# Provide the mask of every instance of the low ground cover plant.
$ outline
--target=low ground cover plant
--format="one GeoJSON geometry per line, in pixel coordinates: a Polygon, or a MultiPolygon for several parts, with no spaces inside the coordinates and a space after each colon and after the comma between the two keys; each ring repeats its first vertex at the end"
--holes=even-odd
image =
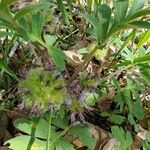
{"type": "Polygon", "coordinates": [[[115,0],[111,1],[105,0],[101,0],[73,1],[69,0],[65,1],[59,0],[50,1],[46,0],[32,1],[1,0],[0,3],[0,103],[0,117],[5,126],[0,127],[0,144],[14,150],[60,150],[89,149],[93,150],[102,149],[107,149],[124,150],[140,148],[146,150],[150,149],[150,139],[149,120],[150,106],[149,102],[150,98],[150,40],[150,6],[149,1],[143,0],[115,0]],[[107,138],[101,137],[104,131],[107,138]],[[92,133],[91,128],[96,132],[92,133]],[[7,132],[9,136],[4,136],[7,132]]]}

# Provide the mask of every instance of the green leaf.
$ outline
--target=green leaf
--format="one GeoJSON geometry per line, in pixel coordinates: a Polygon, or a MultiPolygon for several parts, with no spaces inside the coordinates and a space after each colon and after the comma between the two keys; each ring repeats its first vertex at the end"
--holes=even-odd
{"type": "Polygon", "coordinates": [[[9,5],[17,0],[1,0],[0,3],[0,18],[2,18],[6,20],[11,23],[13,22],[13,18],[12,15],[9,10],[9,5]]]}
{"type": "Polygon", "coordinates": [[[103,117],[107,117],[111,116],[111,114],[107,112],[103,112],[99,114],[103,117]]]}
{"type": "Polygon", "coordinates": [[[120,86],[117,79],[115,79],[117,78],[113,76],[111,79],[112,84],[116,87],[114,88],[117,88],[119,90],[122,88],[120,86]]]}
{"type": "Polygon", "coordinates": [[[150,68],[147,68],[141,67],[140,70],[141,75],[143,79],[144,79],[146,84],[149,86],[150,86],[150,68]]]}
{"type": "Polygon", "coordinates": [[[61,139],[59,139],[55,147],[56,149],[57,150],[76,150],[72,147],[74,146],[65,140],[61,139]]]}
{"type": "Polygon", "coordinates": [[[133,116],[137,118],[138,120],[142,120],[143,119],[145,115],[144,116],[144,111],[142,105],[139,101],[136,101],[133,105],[133,116]]]}
{"type": "Polygon", "coordinates": [[[44,9],[44,10],[49,8],[51,4],[48,2],[41,2],[41,3],[30,5],[23,8],[17,12],[13,18],[15,20],[17,20],[21,18],[27,14],[33,11],[38,11],[42,9],[44,9]]]}
{"type": "Polygon", "coordinates": [[[53,36],[46,34],[44,36],[45,41],[48,46],[51,46],[56,42],[57,38],[58,37],[51,35],[53,36]]]}
{"type": "Polygon", "coordinates": [[[136,12],[134,15],[130,16],[130,15],[126,17],[126,21],[131,21],[140,17],[145,16],[150,14],[150,7],[143,9],[136,12]]]}
{"type": "Polygon", "coordinates": [[[37,13],[32,15],[32,21],[31,34],[38,38],[42,37],[41,36],[41,33],[43,28],[45,17],[42,13],[43,12],[37,12],[37,13]]]}
{"type": "Polygon", "coordinates": [[[128,131],[126,133],[126,143],[129,147],[132,143],[133,142],[131,133],[128,131]]]}
{"type": "Polygon", "coordinates": [[[0,3],[0,9],[4,9],[10,5],[11,4],[15,2],[17,0],[1,0],[0,3]]]}
{"type": "Polygon", "coordinates": [[[96,92],[94,93],[88,93],[86,99],[85,98],[85,103],[89,106],[94,106],[96,103],[98,98],[98,94],[96,92]]]}
{"type": "Polygon", "coordinates": [[[144,6],[144,5],[147,0],[134,0],[134,4],[133,2],[131,9],[130,7],[129,16],[130,16],[134,14],[139,10],[141,10],[144,6]]]}
{"type": "Polygon", "coordinates": [[[70,24],[68,14],[66,10],[62,0],[57,0],[58,9],[62,12],[62,15],[65,22],[69,27],[70,24]]]}
{"type": "Polygon", "coordinates": [[[62,128],[60,129],[65,129],[68,125],[69,121],[68,123],[68,118],[65,112],[63,111],[65,110],[60,109],[60,111],[56,114],[55,115],[55,116],[52,120],[52,124],[56,126],[57,127],[62,128]]]}
{"type": "Polygon", "coordinates": [[[68,58],[63,52],[63,51],[55,47],[51,47],[50,50],[50,54],[53,58],[57,68],[60,70],[64,70],[65,68],[65,60],[68,60],[68,58]]]}
{"type": "Polygon", "coordinates": [[[13,25],[13,24],[6,20],[2,18],[0,18],[0,27],[6,29],[15,30],[16,29],[13,25]]]}
{"type": "Polygon", "coordinates": [[[120,111],[122,112],[125,102],[124,94],[123,91],[119,90],[118,91],[116,97],[115,97],[117,102],[119,103],[120,107],[120,111]]]}
{"type": "MultiPolygon", "coordinates": [[[[4,143],[6,144],[10,144],[9,148],[15,150],[27,150],[27,147],[31,137],[26,135],[20,135],[22,136],[18,136],[9,140],[4,143]]],[[[44,141],[40,141],[42,140],[35,139],[35,140],[31,148],[32,149],[45,150],[46,148],[46,142],[44,141]]]]}
{"type": "Polygon", "coordinates": [[[132,100],[131,93],[130,89],[124,89],[123,94],[124,92],[124,97],[127,105],[128,105],[130,112],[132,112],[132,100]]]}
{"type": "Polygon", "coordinates": [[[104,4],[102,5],[100,5],[98,9],[99,21],[100,23],[101,21],[102,27],[102,37],[103,39],[106,35],[108,31],[110,21],[111,17],[111,9],[108,5],[104,4]]]}
{"type": "Polygon", "coordinates": [[[128,2],[129,4],[128,0],[118,0],[114,2],[115,9],[114,20],[114,25],[121,23],[123,20],[124,22],[124,18],[125,19],[128,8],[128,2]]]}
{"type": "Polygon", "coordinates": [[[119,141],[121,145],[119,146],[118,146],[121,150],[125,150],[129,148],[130,148],[131,145],[133,141],[132,138],[131,134],[128,130],[125,134],[125,130],[124,132],[123,128],[120,127],[120,128],[117,126],[113,126],[111,129],[113,136],[119,141]]]}
{"type": "Polygon", "coordinates": [[[89,131],[88,127],[82,126],[78,126],[80,125],[73,127],[72,127],[69,132],[70,133],[73,135],[74,135],[78,136],[81,140],[84,146],[88,146],[90,149],[94,149],[96,142],[96,141],[91,135],[89,132],[89,131]]]}
{"type": "Polygon", "coordinates": [[[84,13],[83,16],[85,19],[87,21],[92,25],[94,29],[94,33],[96,36],[99,42],[102,38],[102,23],[101,22],[99,23],[97,19],[94,17],[86,13],[84,13]]]}
{"type": "Polygon", "coordinates": [[[138,132],[139,130],[139,125],[137,124],[136,123],[134,119],[132,114],[130,112],[128,115],[128,120],[131,125],[134,125],[135,131],[138,132]]]}
{"type": "Polygon", "coordinates": [[[83,16],[87,22],[88,21],[94,28],[97,28],[98,24],[98,22],[96,18],[86,13],[84,13],[83,16]]]}
{"type": "Polygon", "coordinates": [[[123,57],[124,55],[125,59],[131,61],[132,64],[134,61],[135,56],[134,56],[133,52],[126,47],[125,47],[123,52],[122,55],[123,57]]]}
{"type": "Polygon", "coordinates": [[[124,121],[125,119],[125,117],[118,115],[112,114],[114,115],[111,115],[108,119],[109,121],[115,124],[121,125],[124,121]]]}
{"type": "Polygon", "coordinates": [[[146,21],[132,21],[134,22],[130,22],[129,25],[134,26],[140,28],[150,29],[150,23],[146,21]]]}
{"type": "Polygon", "coordinates": [[[150,61],[150,54],[145,54],[147,55],[144,55],[140,57],[138,57],[134,59],[134,63],[137,64],[149,63],[150,61]]]}
{"type": "Polygon", "coordinates": [[[149,143],[150,141],[150,131],[147,131],[146,134],[146,138],[149,143]]]}
{"type": "Polygon", "coordinates": [[[146,32],[142,37],[137,45],[137,49],[138,48],[142,46],[149,40],[150,36],[150,30],[147,30],[146,32]]]}
{"type": "Polygon", "coordinates": [[[10,32],[1,31],[0,34],[0,38],[8,36],[12,36],[13,34],[14,33],[10,32]]]}
{"type": "Polygon", "coordinates": [[[146,141],[143,142],[143,147],[144,149],[142,150],[150,150],[150,144],[146,141]]]}
{"type": "Polygon", "coordinates": [[[17,76],[13,73],[6,63],[2,60],[0,60],[0,69],[1,69],[15,79],[18,80],[17,76]]]}
{"type": "Polygon", "coordinates": [[[72,11],[72,0],[67,0],[67,3],[70,11],[72,11]]]}
{"type": "MultiPolygon", "coordinates": [[[[14,126],[21,131],[30,135],[31,135],[31,133],[33,122],[28,119],[24,118],[19,118],[14,122],[14,126]]],[[[44,139],[47,139],[48,132],[46,131],[48,131],[48,127],[49,127],[48,121],[47,121],[44,119],[40,119],[36,129],[35,136],[36,137],[44,139]]],[[[59,134],[58,134],[53,130],[51,128],[51,138],[52,136],[54,140],[59,134]]]]}
{"type": "Polygon", "coordinates": [[[123,129],[123,128],[117,126],[113,126],[111,129],[113,136],[121,143],[123,143],[125,140],[125,133],[123,129]]]}

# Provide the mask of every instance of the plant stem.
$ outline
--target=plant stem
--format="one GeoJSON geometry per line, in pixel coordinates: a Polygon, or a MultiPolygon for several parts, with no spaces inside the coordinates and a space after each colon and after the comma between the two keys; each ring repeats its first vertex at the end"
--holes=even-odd
{"type": "Polygon", "coordinates": [[[34,121],[33,122],[31,132],[31,137],[29,143],[27,147],[27,150],[31,150],[32,148],[32,146],[35,140],[35,135],[37,126],[40,119],[39,116],[37,119],[36,117],[34,121]]]}
{"type": "Polygon", "coordinates": [[[62,131],[58,137],[52,142],[52,146],[53,145],[57,142],[58,139],[62,137],[69,131],[72,126],[72,125],[69,126],[64,129],[64,131],[62,131]]]}
{"type": "Polygon", "coordinates": [[[79,72],[82,71],[82,70],[87,63],[89,63],[89,62],[96,51],[97,50],[97,46],[95,46],[95,47],[89,54],[86,58],[81,64],[79,67],[74,73],[71,77],[68,83],[68,85],[70,85],[72,81],[76,78],[79,72]]]}
{"type": "Polygon", "coordinates": [[[77,69],[71,77],[69,81],[68,80],[68,84],[69,86],[76,77],[77,77],[78,73],[84,69],[85,66],[86,68],[86,64],[88,64],[91,60],[91,59],[99,47],[99,49],[102,49],[106,46],[102,44],[100,44],[98,43],[93,50],[89,53],[85,59],[77,69]]]}
{"type": "Polygon", "coordinates": [[[49,120],[48,124],[49,122],[48,134],[46,146],[46,150],[50,150],[50,145],[51,131],[51,127],[52,115],[52,111],[50,111],[49,114],[49,118],[48,122],[49,120]]]}

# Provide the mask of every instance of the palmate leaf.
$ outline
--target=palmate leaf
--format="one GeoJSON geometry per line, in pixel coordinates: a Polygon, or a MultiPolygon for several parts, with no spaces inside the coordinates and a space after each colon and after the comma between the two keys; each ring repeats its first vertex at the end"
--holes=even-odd
{"type": "Polygon", "coordinates": [[[103,25],[101,25],[102,27],[102,37],[103,39],[106,35],[108,30],[111,17],[111,9],[108,5],[104,4],[102,5],[100,5],[98,9],[99,22],[103,25]]]}
{"type": "Polygon", "coordinates": [[[144,116],[144,112],[141,102],[137,101],[133,104],[133,116],[137,118],[138,120],[142,120],[143,119],[145,115],[144,116]]]}
{"type": "Polygon", "coordinates": [[[82,142],[84,146],[88,146],[90,149],[94,149],[96,142],[96,141],[91,135],[88,128],[89,127],[83,126],[77,125],[79,126],[75,126],[70,129],[69,133],[72,133],[70,134],[75,135],[79,137],[82,142]]]}
{"type": "Polygon", "coordinates": [[[13,19],[12,15],[9,10],[9,5],[16,1],[17,0],[1,0],[0,3],[0,18],[2,18],[10,22],[13,22],[13,19]]]}
{"type": "Polygon", "coordinates": [[[134,126],[135,131],[138,132],[139,130],[139,126],[134,119],[133,115],[130,113],[128,115],[128,120],[130,124],[134,126]]]}
{"type": "Polygon", "coordinates": [[[139,10],[136,12],[134,13],[136,14],[134,14],[130,16],[130,15],[126,17],[126,20],[124,20],[128,22],[134,20],[140,17],[145,16],[150,14],[150,7],[147,8],[139,10]]]}
{"type": "Polygon", "coordinates": [[[32,23],[31,30],[31,34],[38,38],[41,37],[41,33],[43,28],[45,17],[45,15],[41,12],[37,12],[37,13],[32,15],[32,23]]]}
{"type": "Polygon", "coordinates": [[[111,129],[113,136],[119,141],[121,145],[120,146],[116,146],[117,150],[122,149],[120,150],[125,150],[129,148],[131,145],[133,141],[132,138],[131,134],[128,130],[126,133],[123,129],[123,128],[120,127],[120,128],[117,126],[113,126],[111,129]]]}
{"type": "Polygon", "coordinates": [[[132,100],[131,93],[130,89],[126,88],[126,90],[125,88],[123,92],[126,103],[128,105],[130,113],[131,111],[132,113],[133,104],[132,100]]]}
{"type": "Polygon", "coordinates": [[[142,67],[138,70],[140,70],[140,73],[142,77],[145,81],[145,82],[149,87],[150,85],[150,66],[149,64],[149,68],[142,67]]]}
{"type": "Polygon", "coordinates": [[[146,21],[133,21],[129,23],[130,25],[140,28],[150,29],[150,23],[146,21]]]}
{"type": "Polygon", "coordinates": [[[146,54],[144,55],[143,55],[139,57],[135,58],[134,63],[136,64],[149,63],[150,63],[150,54],[146,54]]]}
{"type": "Polygon", "coordinates": [[[134,1],[131,8],[130,9],[128,16],[130,16],[134,14],[139,10],[143,8],[145,3],[147,0],[134,0],[134,1]]]}
{"type": "Polygon", "coordinates": [[[133,63],[135,58],[134,53],[133,55],[133,51],[132,53],[127,47],[125,47],[123,52],[122,55],[123,56],[125,57],[125,61],[126,60],[132,61],[130,62],[133,63]]]}
{"type": "Polygon", "coordinates": [[[95,30],[98,26],[98,20],[94,17],[86,13],[84,13],[83,16],[87,22],[88,21],[94,28],[95,30]]]}
{"type": "Polygon", "coordinates": [[[111,115],[108,119],[109,121],[115,124],[118,124],[119,125],[123,123],[125,119],[125,117],[123,116],[112,114],[114,115],[111,115]]]}
{"type": "Polygon", "coordinates": [[[88,21],[93,27],[93,30],[91,30],[95,32],[91,34],[96,35],[97,40],[100,41],[102,38],[102,23],[101,22],[97,22],[99,21],[94,17],[93,16],[86,13],[84,13],[83,16],[87,22],[88,21]]]}
{"type": "Polygon", "coordinates": [[[51,47],[49,52],[50,54],[53,58],[55,63],[58,70],[64,70],[65,68],[65,60],[68,60],[68,58],[63,52],[63,51],[55,47],[51,47]]]}
{"type": "Polygon", "coordinates": [[[12,30],[12,31],[16,30],[16,27],[14,25],[14,23],[13,25],[11,21],[11,23],[5,19],[4,19],[0,17],[0,27],[6,29],[12,30]]]}
{"type": "Polygon", "coordinates": [[[129,4],[128,0],[118,0],[114,2],[115,11],[114,18],[114,25],[118,24],[124,20],[125,19],[128,8],[128,2],[129,4]]]}
{"type": "Polygon", "coordinates": [[[4,9],[14,2],[18,0],[1,0],[0,3],[0,8],[1,10],[4,9]]]}
{"type": "Polygon", "coordinates": [[[1,31],[0,34],[0,38],[8,36],[12,36],[13,34],[14,33],[10,32],[1,31]]]}

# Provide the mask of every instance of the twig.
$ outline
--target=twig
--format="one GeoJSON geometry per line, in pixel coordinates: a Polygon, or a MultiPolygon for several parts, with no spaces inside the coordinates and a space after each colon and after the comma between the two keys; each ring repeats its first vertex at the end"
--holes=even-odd
{"type": "Polygon", "coordinates": [[[97,50],[97,46],[95,46],[95,47],[89,54],[86,58],[77,69],[71,77],[69,81],[68,80],[68,84],[69,86],[72,82],[77,76],[80,71],[82,71],[82,70],[87,63],[89,63],[92,57],[96,51],[97,50]]]}

